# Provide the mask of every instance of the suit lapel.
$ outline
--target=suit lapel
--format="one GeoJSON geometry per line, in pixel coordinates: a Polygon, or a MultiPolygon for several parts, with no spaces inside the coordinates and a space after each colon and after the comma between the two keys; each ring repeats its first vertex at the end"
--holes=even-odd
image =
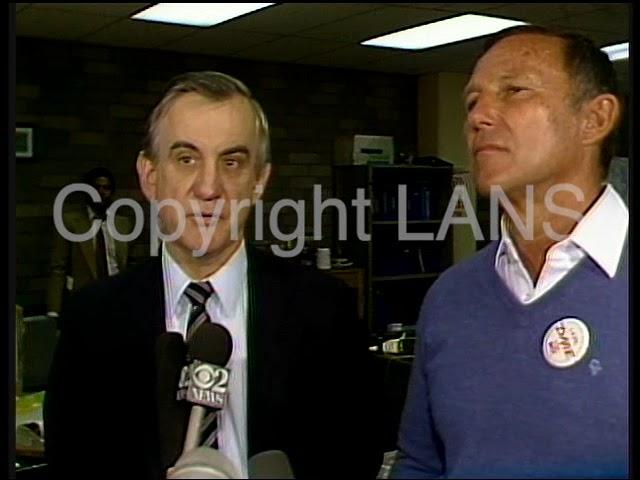
{"type": "Polygon", "coordinates": [[[272,384],[274,366],[271,360],[277,347],[272,337],[286,314],[286,306],[283,300],[283,290],[282,273],[277,271],[264,255],[252,248],[248,247],[249,310],[247,330],[248,359],[247,406],[248,444],[249,457],[270,447],[263,443],[268,439],[269,431],[263,425],[272,412],[268,411],[268,393],[279,386],[272,384]]]}
{"type": "Polygon", "coordinates": [[[164,425],[159,411],[160,401],[157,390],[158,380],[158,368],[156,358],[156,338],[165,329],[164,284],[162,274],[162,266],[160,256],[145,261],[131,270],[125,271],[124,275],[132,274],[128,287],[128,298],[120,300],[129,305],[128,319],[129,327],[122,333],[130,337],[126,343],[136,350],[131,354],[135,360],[132,364],[140,372],[144,372],[144,378],[136,382],[136,392],[142,404],[146,405],[144,413],[140,413],[140,421],[146,430],[144,434],[148,445],[141,454],[153,473],[152,478],[163,478],[162,452],[164,447],[162,443],[164,425]]]}
{"type": "Polygon", "coordinates": [[[153,338],[155,344],[155,337],[166,330],[165,319],[165,296],[161,257],[159,255],[148,261],[147,270],[144,276],[146,278],[141,285],[136,287],[140,289],[141,295],[141,301],[139,301],[137,306],[140,316],[143,320],[143,327],[148,333],[150,338],[153,338]]]}
{"type": "Polygon", "coordinates": [[[152,463],[154,468],[159,468],[159,474],[154,478],[164,478],[164,473],[169,466],[173,465],[181,453],[191,408],[189,403],[176,400],[176,393],[178,385],[177,377],[173,386],[167,384],[167,379],[159,379],[158,375],[168,374],[167,370],[161,371],[157,359],[156,343],[159,335],[166,331],[165,318],[165,300],[164,281],[161,254],[148,261],[142,274],[139,279],[141,289],[140,300],[136,308],[136,314],[140,320],[140,334],[148,351],[147,359],[153,364],[149,370],[154,387],[150,392],[155,400],[148,403],[148,407],[154,409],[151,438],[156,442],[152,463]]]}
{"type": "MultiPolygon", "coordinates": [[[[93,277],[97,279],[97,269],[94,244],[94,236],[90,239],[80,243],[81,250],[86,260],[93,277]]],[[[120,271],[126,267],[127,244],[114,239],[116,260],[120,271]]],[[[77,232],[86,232],[91,228],[92,223],[86,214],[80,214],[77,218],[77,232]]],[[[115,216],[115,223],[117,231],[122,233],[126,232],[128,227],[126,218],[115,216]]]]}
{"type": "MultiPolygon", "coordinates": [[[[115,250],[116,260],[118,265],[119,271],[126,267],[127,247],[126,243],[114,239],[115,250]]],[[[118,232],[124,233],[128,227],[126,219],[117,215],[115,218],[115,224],[118,232]]]]}
{"type": "MultiPolygon", "coordinates": [[[[80,243],[80,248],[84,256],[93,277],[97,279],[97,269],[95,256],[95,252],[93,244],[93,237],[80,243]]],[[[86,232],[91,228],[92,222],[90,222],[86,213],[78,215],[77,220],[77,231],[82,233],[86,232]]]]}

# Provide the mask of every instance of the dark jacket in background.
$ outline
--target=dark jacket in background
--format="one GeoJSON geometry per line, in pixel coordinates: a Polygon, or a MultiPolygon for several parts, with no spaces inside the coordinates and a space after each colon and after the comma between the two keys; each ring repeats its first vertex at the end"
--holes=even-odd
{"type": "MultiPolygon", "coordinates": [[[[47,290],[47,311],[59,313],[67,294],[67,276],[72,279],[72,290],[78,290],[97,279],[96,255],[94,244],[94,238],[81,242],[73,242],[65,239],[54,227],[54,233],[50,265],[50,275],[47,290]]],[[[75,234],[83,234],[90,230],[91,224],[87,210],[83,208],[63,213],[63,219],[66,229],[75,234]]],[[[128,244],[114,239],[115,255],[120,272],[126,268],[128,259],[128,244]]],[[[114,221],[117,231],[123,234],[129,234],[133,229],[133,223],[130,218],[120,215],[116,215],[114,221]]]]}

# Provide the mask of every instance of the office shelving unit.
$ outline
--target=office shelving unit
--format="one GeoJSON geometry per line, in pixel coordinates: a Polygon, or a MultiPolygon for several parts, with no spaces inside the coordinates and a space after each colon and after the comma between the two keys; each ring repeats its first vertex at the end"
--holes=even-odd
{"type": "Polygon", "coordinates": [[[436,240],[437,234],[451,196],[452,166],[392,165],[336,165],[334,169],[334,195],[347,205],[347,240],[338,240],[338,227],[334,228],[334,246],[341,255],[353,259],[356,265],[365,269],[365,314],[371,335],[383,332],[389,323],[415,324],[424,295],[434,281],[452,262],[452,231],[447,232],[443,240],[436,240]],[[357,237],[357,210],[351,203],[356,197],[357,189],[364,189],[365,198],[371,200],[371,207],[364,209],[364,222],[365,232],[370,235],[370,241],[363,241],[357,237]],[[406,187],[406,232],[410,234],[433,234],[434,240],[400,240],[400,197],[399,184],[406,187]]]}

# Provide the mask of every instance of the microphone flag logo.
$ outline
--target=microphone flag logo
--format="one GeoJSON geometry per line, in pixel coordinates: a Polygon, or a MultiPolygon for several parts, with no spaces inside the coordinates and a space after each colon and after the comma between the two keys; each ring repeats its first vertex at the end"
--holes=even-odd
{"type": "Polygon", "coordinates": [[[191,364],[183,367],[179,384],[179,388],[177,396],[178,400],[185,399],[191,403],[199,404],[208,407],[219,409],[223,409],[226,401],[229,370],[219,366],[203,362],[195,359],[191,364]]]}

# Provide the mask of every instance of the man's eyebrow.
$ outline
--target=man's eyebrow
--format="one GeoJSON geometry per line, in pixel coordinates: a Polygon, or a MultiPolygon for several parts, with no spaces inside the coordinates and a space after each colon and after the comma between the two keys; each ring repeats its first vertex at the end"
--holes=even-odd
{"type": "Polygon", "coordinates": [[[476,82],[472,82],[467,84],[463,90],[462,95],[462,100],[465,101],[467,96],[472,93],[473,93],[477,92],[481,90],[481,86],[477,83],[476,82]]]}
{"type": "MultiPolygon", "coordinates": [[[[464,89],[462,95],[463,101],[469,94],[477,92],[481,90],[481,88],[478,84],[474,83],[468,83],[464,89]]],[[[511,81],[525,77],[525,75],[519,74],[510,73],[506,73],[499,76],[497,80],[500,82],[511,81]]]]}
{"type": "MultiPolygon", "coordinates": [[[[221,151],[219,155],[229,155],[238,153],[241,154],[250,155],[250,151],[248,147],[240,144],[229,147],[221,151]]],[[[195,151],[199,151],[198,147],[191,143],[186,141],[176,141],[170,146],[170,151],[172,151],[183,148],[195,151]]]]}
{"type": "Polygon", "coordinates": [[[182,148],[184,148],[197,151],[198,149],[195,145],[189,142],[183,141],[176,141],[171,145],[170,150],[171,151],[182,148]]]}
{"type": "Polygon", "coordinates": [[[462,98],[463,100],[471,93],[478,90],[478,88],[476,85],[472,84],[467,84],[463,90],[462,94],[462,98]]]}
{"type": "Polygon", "coordinates": [[[244,145],[237,145],[227,148],[220,152],[220,155],[229,155],[239,153],[244,154],[248,156],[250,155],[250,151],[248,147],[244,145]]]}

